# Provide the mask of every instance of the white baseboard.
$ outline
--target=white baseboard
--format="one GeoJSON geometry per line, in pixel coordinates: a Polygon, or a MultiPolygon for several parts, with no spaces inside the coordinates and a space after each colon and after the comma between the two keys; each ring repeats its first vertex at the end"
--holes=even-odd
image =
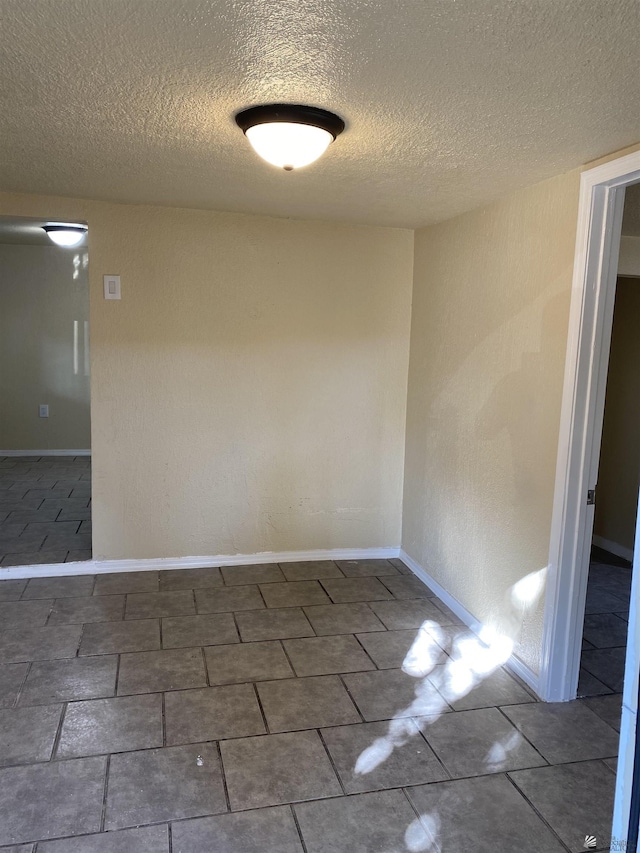
{"type": "Polygon", "coordinates": [[[28,449],[24,450],[0,450],[0,457],[18,457],[25,456],[29,457],[34,456],[91,456],[91,449],[49,449],[45,450],[39,449],[34,450],[28,449]]]}
{"type": "MultiPolygon", "coordinates": [[[[419,564],[401,548],[399,557],[416,576],[426,584],[437,596],[473,633],[478,634],[482,628],[482,623],[478,620],[459,602],[446,590],[419,564]]],[[[513,654],[505,665],[539,696],[539,678],[530,668],[513,654]]]]}
{"type": "Polygon", "coordinates": [[[594,534],[592,538],[593,544],[621,558],[633,563],[633,549],[627,548],[617,543],[600,536],[594,534]]]}
{"type": "Polygon", "coordinates": [[[338,549],[303,551],[271,552],[237,555],[196,556],[190,557],[108,560],[91,560],[75,562],[19,566],[0,568],[0,579],[11,579],[78,575],[138,571],[149,571],[198,568],[321,560],[382,559],[398,558],[401,549],[396,548],[338,549]]]}
{"type": "MultiPolygon", "coordinates": [[[[0,569],[0,579],[17,579],[37,577],[64,576],[139,571],[150,571],[230,566],[322,560],[377,559],[400,558],[416,576],[426,584],[438,597],[445,604],[476,634],[481,630],[482,624],[448,592],[421,566],[403,550],[398,547],[383,548],[314,550],[310,551],[265,552],[250,554],[114,560],[92,560],[76,562],[8,567],[0,569]]],[[[518,658],[512,656],[506,666],[520,678],[538,695],[538,677],[518,658]]]]}

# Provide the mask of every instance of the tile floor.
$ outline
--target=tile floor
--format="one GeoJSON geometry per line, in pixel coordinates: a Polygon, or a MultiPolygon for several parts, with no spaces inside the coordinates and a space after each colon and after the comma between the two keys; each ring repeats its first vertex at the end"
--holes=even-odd
{"type": "Polygon", "coordinates": [[[611,704],[619,703],[623,685],[632,570],[629,562],[594,546],[590,565],[584,625],[580,676],[578,694],[584,696],[618,695],[618,699],[610,699],[611,704]]]}
{"type": "Polygon", "coordinates": [[[501,668],[463,696],[451,691],[452,660],[465,657],[457,641],[468,634],[436,597],[397,560],[306,563],[1,581],[0,591],[0,849],[14,853],[469,853],[557,853],[582,850],[586,833],[597,836],[597,851],[609,849],[619,714],[608,694],[561,705],[539,704],[523,685],[501,668]],[[439,645],[432,642],[433,628],[421,635],[421,654],[431,660],[430,672],[414,678],[400,668],[425,619],[440,626],[439,645]]]}
{"type": "Polygon", "coordinates": [[[91,559],[91,480],[90,457],[0,457],[0,566],[29,565],[91,559]]]}

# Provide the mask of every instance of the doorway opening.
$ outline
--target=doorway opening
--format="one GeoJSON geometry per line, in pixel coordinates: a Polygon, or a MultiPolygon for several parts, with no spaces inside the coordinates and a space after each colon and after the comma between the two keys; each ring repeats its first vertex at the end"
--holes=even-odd
{"type": "Polygon", "coordinates": [[[640,486],[640,337],[640,255],[635,249],[640,246],[640,185],[635,184],[626,191],[608,368],[593,529],[591,555],[587,590],[578,696],[603,696],[599,704],[609,706],[619,719],[624,674],[638,493],[640,486]]]}
{"type": "Polygon", "coordinates": [[[43,229],[51,220],[0,216],[0,396],[3,402],[0,414],[0,570],[18,566],[44,565],[91,560],[91,471],[88,250],[86,234],[75,246],[57,246],[43,229]]]}
{"type": "MultiPolygon", "coordinates": [[[[618,275],[625,275],[623,243],[622,228],[626,188],[640,183],[640,151],[582,173],[572,295],[547,584],[543,648],[539,683],[541,697],[548,701],[568,701],[577,696],[581,657],[592,660],[586,672],[613,695],[622,690],[622,711],[611,849],[636,850],[640,812],[640,732],[637,722],[640,645],[640,623],[637,604],[640,593],[640,549],[636,532],[632,571],[625,565],[614,565],[618,543],[596,531],[596,546],[605,551],[592,551],[599,465],[605,464],[609,439],[603,436],[605,401],[609,397],[609,415],[616,410],[614,384],[606,388],[611,354],[618,361],[619,334],[611,349],[618,275]],[[583,629],[595,628],[590,619],[585,620],[585,609],[591,610],[594,597],[607,593],[613,606],[600,626],[603,635],[617,625],[611,616],[622,619],[626,600],[629,604],[626,644],[612,655],[611,650],[583,647],[583,629]],[[607,658],[621,660],[617,678],[606,669],[607,658]],[[613,580],[617,585],[615,592],[604,585],[613,580]],[[595,659],[601,658],[598,673],[593,672],[595,659]],[[631,587],[628,599],[619,593],[631,587]],[[590,605],[586,605],[590,576],[590,605]]],[[[635,479],[635,506],[628,510],[637,531],[638,489],[635,479]]],[[[608,513],[604,507],[598,522],[604,524],[608,513]]],[[[632,189],[629,195],[631,201],[637,190],[632,189]]]]}

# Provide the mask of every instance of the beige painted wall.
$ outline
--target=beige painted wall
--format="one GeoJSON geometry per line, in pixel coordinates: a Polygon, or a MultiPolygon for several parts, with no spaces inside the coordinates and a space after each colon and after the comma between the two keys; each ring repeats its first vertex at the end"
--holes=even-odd
{"type": "Polygon", "coordinates": [[[88,449],[90,445],[90,415],[88,362],[85,371],[84,325],[89,319],[89,293],[84,250],[65,250],[52,246],[18,245],[0,244],[0,450],[88,449]],[[39,404],[49,404],[49,418],[39,418],[39,404]],[[74,320],[78,329],[77,363],[74,363],[74,320]]]}
{"type": "Polygon", "coordinates": [[[640,276],[640,237],[634,236],[623,236],[621,238],[619,259],[618,266],[618,274],[626,276],[640,276]]]}
{"type": "Polygon", "coordinates": [[[594,534],[629,550],[633,551],[640,473],[640,278],[618,278],[616,293],[613,328],[607,383],[605,410],[598,478],[594,534]]]}
{"type": "MultiPolygon", "coordinates": [[[[405,470],[403,548],[479,620],[500,626],[507,614],[506,594],[521,577],[547,566],[579,193],[578,170],[528,188],[482,209],[416,232],[405,470]]],[[[519,657],[537,673],[541,646],[543,602],[525,621],[517,650],[519,657]]]]}
{"type": "Polygon", "coordinates": [[[0,213],[86,220],[89,224],[90,261],[94,557],[98,558],[138,558],[400,545],[406,390],[414,234],[410,231],[6,194],[0,196],[0,213]],[[102,276],[106,273],[122,276],[122,302],[102,300],[102,276]]]}

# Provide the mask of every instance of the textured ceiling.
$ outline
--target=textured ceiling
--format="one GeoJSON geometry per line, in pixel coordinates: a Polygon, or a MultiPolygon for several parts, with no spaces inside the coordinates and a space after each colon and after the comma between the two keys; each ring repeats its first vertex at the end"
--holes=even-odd
{"type": "Polygon", "coordinates": [[[0,186],[7,190],[413,227],[444,219],[640,140],[640,77],[637,60],[640,4],[633,0],[264,0],[0,0],[0,186]],[[237,109],[268,101],[304,102],[333,110],[345,119],[348,128],[319,162],[299,172],[283,173],[258,160],[232,119],[237,109]]]}

